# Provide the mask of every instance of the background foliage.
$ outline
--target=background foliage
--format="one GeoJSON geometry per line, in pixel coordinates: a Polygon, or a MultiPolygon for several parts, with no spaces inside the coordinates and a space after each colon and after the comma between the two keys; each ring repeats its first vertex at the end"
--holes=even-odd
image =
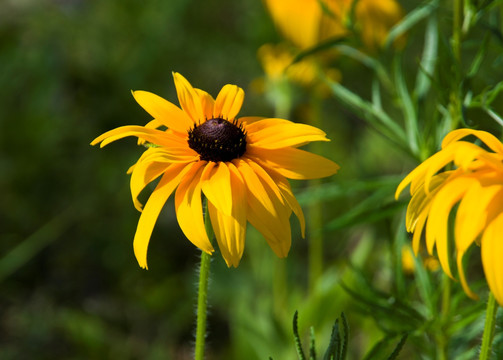
{"type": "MultiPolygon", "coordinates": [[[[145,124],[150,118],[133,100],[129,90],[148,90],[175,101],[171,71],[181,72],[194,85],[215,95],[225,83],[237,84],[246,90],[246,99],[241,115],[273,116],[275,109],[253,85],[263,74],[256,52],[262,44],[281,40],[261,1],[119,0],[6,0],[0,13],[0,187],[3,196],[0,202],[0,359],[188,359],[192,357],[195,293],[195,268],[200,252],[185,240],[177,225],[172,203],[165,207],[155,229],[149,250],[149,272],[138,268],[131,246],[138,215],[131,202],[126,171],[142,152],[131,138],[100,151],[88,145],[95,136],[123,124],[145,124]]],[[[449,128],[446,118],[455,92],[463,102],[463,123],[501,135],[501,126],[490,114],[503,114],[500,80],[503,74],[502,1],[467,1],[472,6],[473,25],[463,39],[461,62],[454,61],[451,49],[452,2],[428,1],[425,16],[408,22],[406,45],[398,58],[392,49],[372,56],[383,66],[384,77],[374,76],[376,69],[343,54],[334,62],[342,75],[341,83],[331,83],[332,94],[319,104],[321,126],[333,141],[315,149],[342,165],[340,173],[324,182],[307,185],[292,183],[305,210],[321,207],[321,228],[308,228],[308,239],[302,240],[295,220],[292,251],[286,260],[277,260],[260,235],[250,228],[244,257],[238,269],[228,269],[220,256],[213,257],[210,301],[208,359],[295,359],[291,323],[294,312],[299,309],[299,330],[304,341],[313,325],[320,351],[327,347],[333,322],[344,312],[350,325],[349,355],[349,359],[378,358],[389,355],[404,333],[409,334],[400,359],[442,359],[442,350],[454,359],[472,359],[477,352],[483,327],[485,289],[476,255],[469,265],[471,282],[482,298],[479,302],[468,299],[457,282],[446,281],[441,271],[427,271],[421,258],[414,260],[415,270],[405,272],[402,266],[402,245],[409,243],[403,224],[404,202],[395,202],[393,192],[405,172],[438,149],[439,141],[449,128]],[[353,100],[371,101],[376,94],[371,81],[391,81],[391,92],[379,85],[385,114],[402,127],[412,113],[417,115],[419,151],[407,151],[388,139],[353,100]],[[313,278],[309,273],[308,254],[310,238],[322,234],[324,239],[322,274],[313,278]],[[425,65],[423,56],[430,51],[435,64],[425,65]],[[422,66],[430,66],[426,78],[422,66]]],[[[295,86],[291,120],[303,122],[314,108],[309,90],[295,86]]],[[[407,14],[426,5],[418,1],[402,2],[407,14]]],[[[493,351],[503,357],[503,340],[497,335],[493,351]]]]}

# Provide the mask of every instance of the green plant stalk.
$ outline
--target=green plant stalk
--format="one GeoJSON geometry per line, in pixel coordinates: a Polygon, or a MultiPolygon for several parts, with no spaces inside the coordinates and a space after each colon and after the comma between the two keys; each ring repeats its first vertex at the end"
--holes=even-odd
{"type": "Polygon", "coordinates": [[[498,307],[496,303],[495,298],[492,292],[489,292],[489,297],[487,303],[486,314],[486,318],[483,335],[482,342],[479,360],[490,360],[492,342],[494,337],[496,316],[498,307]]]}
{"type": "Polygon", "coordinates": [[[436,337],[437,345],[437,360],[445,360],[449,359],[448,354],[448,338],[445,331],[447,321],[449,317],[451,297],[451,279],[445,274],[443,274],[442,281],[442,292],[440,322],[440,326],[436,337]]]}
{"type": "Polygon", "coordinates": [[[196,331],[195,354],[195,360],[204,360],[204,354],[206,331],[207,307],[208,284],[210,265],[211,256],[205,252],[202,252],[199,273],[198,299],[197,310],[197,324],[196,331]]]}
{"type": "Polygon", "coordinates": [[[452,130],[456,129],[461,121],[462,113],[461,109],[462,101],[460,92],[461,76],[461,45],[462,23],[463,0],[453,0],[453,19],[452,48],[454,60],[454,72],[453,81],[451,85],[450,104],[451,121],[450,128],[452,130]]]}
{"type": "MultiPolygon", "coordinates": [[[[322,208],[321,202],[317,201],[309,204],[308,211],[307,226],[310,231],[310,237],[308,245],[309,253],[309,282],[308,287],[310,292],[313,291],[316,283],[321,276],[323,271],[323,236],[322,229],[323,225],[322,208]]],[[[311,112],[308,120],[310,125],[321,128],[321,111],[322,99],[317,93],[312,94],[310,103],[311,107],[311,112]]],[[[309,186],[314,188],[319,187],[321,183],[320,179],[314,179],[309,182],[309,186]]],[[[311,145],[313,152],[318,153],[322,153],[318,142],[311,145]]]]}
{"type": "MultiPolygon", "coordinates": [[[[201,259],[199,271],[198,297],[197,308],[197,321],[196,330],[195,353],[195,360],[204,360],[204,355],[206,332],[207,308],[208,286],[211,259],[211,255],[203,251],[201,254],[201,259]]],[[[211,222],[206,204],[205,209],[205,228],[211,241],[213,237],[213,232],[211,226],[211,222]]]]}

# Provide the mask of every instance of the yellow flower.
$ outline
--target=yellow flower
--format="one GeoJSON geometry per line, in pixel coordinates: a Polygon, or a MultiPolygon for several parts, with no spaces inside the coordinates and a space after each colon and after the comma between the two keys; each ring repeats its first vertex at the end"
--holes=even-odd
{"type": "Polygon", "coordinates": [[[293,64],[294,57],[291,51],[283,44],[276,45],[270,44],[264,44],[259,49],[257,53],[260,63],[261,63],[267,78],[273,81],[281,80],[285,76],[294,82],[304,85],[309,85],[315,81],[317,68],[315,62],[303,60],[293,64]]]}
{"type": "Polygon", "coordinates": [[[299,48],[303,49],[311,47],[327,39],[345,36],[349,35],[350,31],[348,27],[350,21],[352,7],[354,3],[354,26],[360,34],[362,41],[366,48],[372,51],[382,46],[390,30],[403,16],[403,11],[400,5],[394,0],[359,0],[355,3],[351,0],[264,0],[269,11],[276,25],[286,38],[299,48]]]}
{"type": "Polygon", "coordinates": [[[442,270],[452,278],[449,262],[448,237],[449,216],[457,204],[454,226],[454,242],[456,250],[456,260],[460,280],[464,290],[471,298],[478,298],[468,286],[462,264],[463,256],[473,243],[480,245],[483,268],[490,289],[494,294],[500,305],[503,305],[503,242],[501,236],[503,232],[503,144],[495,137],[487,132],[467,129],[461,129],[450,132],[444,139],[441,150],[426,160],[410,173],[399,185],[396,192],[396,198],[409,183],[412,197],[407,209],[406,220],[407,231],[413,232],[413,251],[418,254],[421,235],[425,230],[426,250],[432,255],[435,245],[442,270]],[[485,148],[460,139],[473,135],[482,142],[485,148]],[[441,170],[450,165],[452,170],[441,170]]]}
{"type": "Polygon", "coordinates": [[[244,90],[234,85],[225,85],[215,99],[205,91],[194,88],[181,74],[173,73],[174,80],[181,108],[152,93],[144,91],[133,91],[134,98],[154,119],[145,126],[123,126],[107,132],[93,140],[92,145],[100,143],[102,147],[116,140],[129,136],[136,136],[140,141],[152,144],[128,171],[131,175],[131,191],[135,207],[142,212],[134,239],[134,252],[140,266],[147,269],[147,248],[154,225],[163,206],[175,189],[175,206],[178,223],[188,239],[201,250],[211,254],[214,250],[205,230],[202,205],[202,194],[206,197],[212,226],[221,252],[228,266],[237,266],[243,254],[247,221],[263,234],[273,251],[280,257],[287,256],[291,242],[290,216],[293,211],[299,220],[303,237],[305,229],[303,213],[291,190],[288,179],[309,179],[329,176],[337,172],[339,166],[330,160],[297,148],[312,141],[329,141],[323,131],[311,126],[274,118],[237,117],[244,98],[244,90]],[[146,185],[160,176],[160,180],[143,209],[137,198],[146,185]]]}

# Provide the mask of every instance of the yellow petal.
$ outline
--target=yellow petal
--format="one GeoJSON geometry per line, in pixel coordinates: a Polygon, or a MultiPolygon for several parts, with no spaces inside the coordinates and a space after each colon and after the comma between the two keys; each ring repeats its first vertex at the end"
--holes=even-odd
{"type": "Polygon", "coordinates": [[[292,209],[299,221],[302,237],[305,238],[305,218],[302,209],[299,204],[292,192],[290,185],[287,179],[280,174],[274,171],[268,170],[267,172],[272,178],[276,184],[287,204],[292,209]]]}
{"type": "Polygon", "coordinates": [[[248,221],[264,236],[269,245],[278,257],[286,257],[291,245],[291,232],[289,218],[291,211],[284,206],[270,187],[258,177],[250,166],[243,159],[237,159],[232,162],[238,169],[245,181],[247,192],[247,201],[248,205],[247,216],[248,221]]]}
{"type": "MultiPolygon", "coordinates": [[[[137,165],[134,169],[131,176],[130,185],[131,193],[134,205],[137,210],[141,212],[143,205],[139,202],[138,197],[141,192],[147,185],[165,172],[169,166],[169,164],[163,163],[150,162],[148,163],[142,163],[137,165]]],[[[177,164],[182,168],[187,164],[177,164]]]]}
{"type": "Polygon", "coordinates": [[[194,124],[192,120],[179,108],[175,105],[159,96],[147,91],[133,91],[132,93],[135,99],[138,103],[141,106],[155,119],[170,129],[183,133],[186,133],[194,124]]]}
{"type": "Polygon", "coordinates": [[[419,215],[415,224],[415,226],[413,235],[412,244],[413,250],[416,256],[419,254],[421,235],[422,235],[428,214],[427,210],[425,212],[419,215]]]}
{"type": "Polygon", "coordinates": [[[313,141],[329,141],[324,132],[317,128],[309,125],[293,123],[287,120],[277,119],[264,119],[247,126],[247,142],[255,146],[268,149],[277,149],[291,146],[298,147],[313,141]]]}
{"type": "Polygon", "coordinates": [[[321,156],[302,150],[294,148],[270,149],[263,149],[254,147],[250,144],[245,155],[258,163],[264,162],[267,166],[272,168],[287,178],[296,179],[312,179],[326,177],[335,174],[340,167],[332,161],[321,156]]]}
{"type": "Polygon", "coordinates": [[[205,120],[205,116],[202,105],[200,97],[196,91],[192,86],[181,74],[175,72],[173,73],[174,81],[180,105],[185,113],[193,120],[193,123],[197,124],[205,120]]]}
{"type": "MultiPolygon", "coordinates": [[[[144,126],[145,128],[156,129],[166,125],[161,121],[157,119],[153,119],[144,126]]],[[[139,138],[137,143],[139,144],[137,145],[143,145],[145,142],[145,140],[139,138]]]]}
{"type": "Polygon", "coordinates": [[[436,240],[437,251],[439,260],[444,271],[448,276],[453,277],[449,266],[448,243],[448,231],[449,215],[452,208],[461,198],[469,186],[473,183],[473,179],[460,177],[455,179],[443,186],[433,198],[426,228],[426,239],[428,251],[431,253],[432,247],[436,240]]]}
{"type": "Polygon", "coordinates": [[[158,130],[146,128],[141,126],[123,126],[109,131],[99,136],[91,142],[91,145],[95,145],[101,142],[100,147],[103,147],[112,142],[125,137],[134,136],[154,144],[168,147],[179,142],[179,137],[173,134],[158,130]]]}
{"type": "Polygon", "coordinates": [[[503,145],[496,137],[489,133],[484,131],[469,129],[459,129],[452,131],[445,136],[442,142],[442,148],[446,147],[452,143],[457,141],[460,139],[470,135],[474,135],[484,142],[489,148],[498,153],[503,154],[503,145]]]}
{"type": "Polygon", "coordinates": [[[233,201],[232,214],[228,216],[222,212],[209,201],[208,203],[209,211],[214,232],[222,254],[228,266],[238,266],[244,250],[247,217],[246,216],[247,203],[245,185],[243,180],[240,174],[233,164],[229,163],[228,165],[230,172],[230,180],[229,187],[231,188],[233,201]]]}
{"type": "Polygon", "coordinates": [[[147,202],[138,222],[133,244],[135,256],[141,268],[147,268],[147,249],[152,231],[159,214],[165,203],[171,194],[178,185],[180,181],[193,166],[193,164],[188,164],[181,172],[177,166],[167,169],[147,202]]]}
{"type": "Polygon", "coordinates": [[[213,118],[213,111],[215,103],[215,101],[211,95],[205,91],[195,88],[195,90],[199,97],[202,105],[202,109],[204,114],[205,120],[213,118]]]}
{"type": "Polygon", "coordinates": [[[256,116],[254,117],[250,116],[248,117],[241,117],[238,119],[241,124],[245,127],[249,126],[248,125],[261,120],[265,118],[256,116]]]}
{"type": "Polygon", "coordinates": [[[268,188],[273,192],[276,198],[278,198],[282,205],[286,206],[285,200],[284,200],[282,195],[276,183],[271,177],[268,172],[263,169],[260,165],[255,162],[245,158],[244,161],[250,166],[253,171],[260,179],[263,183],[267,184],[268,188]]]}
{"type": "Polygon", "coordinates": [[[436,175],[433,178],[430,185],[430,191],[427,195],[423,186],[417,189],[414,193],[407,207],[406,224],[408,231],[413,231],[415,226],[414,224],[419,215],[423,212],[425,208],[430,206],[431,201],[441,186],[445,183],[451,172],[447,172],[436,175]]]}
{"type": "Polygon", "coordinates": [[[467,190],[461,201],[456,214],[455,227],[455,231],[456,247],[459,254],[464,254],[486,226],[487,220],[487,212],[488,206],[492,199],[500,192],[502,188],[501,184],[486,185],[482,186],[479,178],[467,190]]]}
{"type": "Polygon", "coordinates": [[[241,108],[244,98],[244,91],[236,85],[232,85],[228,84],[223,87],[217,97],[215,102],[215,106],[213,112],[213,118],[223,118],[227,120],[231,120],[235,119],[241,108]]]}
{"type": "Polygon", "coordinates": [[[481,252],[482,262],[486,279],[490,289],[500,306],[503,306],[503,261],[501,261],[501,256],[503,253],[503,241],[501,241],[501,234],[503,234],[503,212],[500,212],[498,216],[488,225],[482,237],[481,248],[481,252]]]}
{"type": "Polygon", "coordinates": [[[199,161],[193,166],[180,183],[175,195],[175,206],[177,218],[180,227],[188,240],[203,251],[210,253],[214,251],[206,232],[203,215],[201,196],[201,184],[200,180],[206,161],[199,161]]]}
{"type": "Polygon", "coordinates": [[[219,211],[228,216],[232,215],[233,202],[230,173],[227,163],[223,162],[218,163],[210,162],[206,168],[201,178],[202,184],[202,189],[205,195],[208,199],[219,211]]]}

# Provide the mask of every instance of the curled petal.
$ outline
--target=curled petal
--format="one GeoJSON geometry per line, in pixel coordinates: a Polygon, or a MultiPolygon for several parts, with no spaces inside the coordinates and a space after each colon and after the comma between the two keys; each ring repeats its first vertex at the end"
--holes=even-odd
{"type": "Polygon", "coordinates": [[[474,135],[481,140],[490,148],[497,153],[503,154],[503,145],[496,137],[489,133],[484,131],[469,129],[459,129],[452,131],[445,136],[442,142],[442,148],[444,148],[460,139],[470,135],[474,135]]]}
{"type": "Polygon", "coordinates": [[[179,136],[163,131],[155,129],[151,129],[140,126],[123,126],[109,131],[99,136],[90,143],[94,146],[99,143],[101,148],[116,140],[130,136],[134,136],[154,144],[168,147],[174,144],[178,144],[180,140],[179,136]]]}

